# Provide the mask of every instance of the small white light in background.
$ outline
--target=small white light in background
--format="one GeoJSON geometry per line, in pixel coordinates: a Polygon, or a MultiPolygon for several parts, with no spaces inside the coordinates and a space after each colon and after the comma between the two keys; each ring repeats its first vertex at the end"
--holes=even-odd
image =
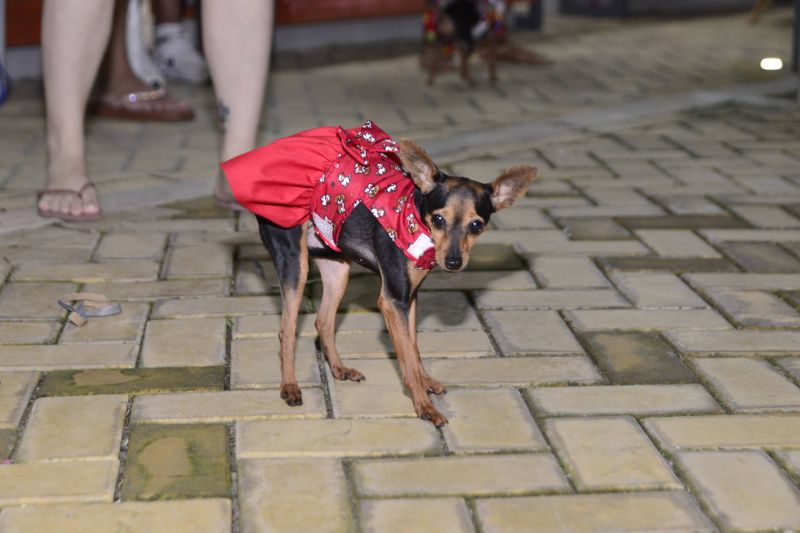
{"type": "Polygon", "coordinates": [[[775,70],[779,70],[783,68],[783,63],[780,58],[772,57],[766,57],[761,60],[760,65],[761,69],[770,71],[775,70]]]}

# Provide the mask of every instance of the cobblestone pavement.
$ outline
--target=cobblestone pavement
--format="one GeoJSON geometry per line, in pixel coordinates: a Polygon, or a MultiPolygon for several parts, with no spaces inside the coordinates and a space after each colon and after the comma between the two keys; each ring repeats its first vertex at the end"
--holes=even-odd
{"type": "Polygon", "coordinates": [[[343,358],[369,376],[365,383],[334,382],[315,345],[313,313],[321,287],[313,273],[299,327],[298,372],[306,403],[291,409],[278,397],[277,333],[280,305],[274,274],[251,217],[220,212],[207,197],[215,171],[216,141],[209,89],[178,89],[200,107],[199,119],[188,125],[147,125],[95,120],[90,127],[91,167],[108,215],[94,224],[54,224],[34,217],[32,191],[41,185],[43,163],[40,95],[24,83],[0,114],[0,284],[0,459],[0,531],[21,531],[534,531],[703,531],[800,530],[800,112],[785,100],[763,98],[783,80],[756,70],[760,56],[787,55],[790,13],[776,9],[755,28],[743,16],[638,23],[557,21],[536,46],[556,63],[543,69],[502,66],[499,86],[467,90],[450,74],[432,89],[422,86],[414,57],[276,72],[272,79],[264,140],[323,123],[353,124],[369,116],[395,135],[416,135],[450,170],[490,179],[500,168],[524,162],[539,165],[541,179],[517,206],[493,218],[466,273],[430,275],[420,296],[419,343],[430,373],[450,388],[436,403],[451,422],[441,431],[415,418],[376,305],[376,278],[356,271],[341,313],[338,342],[343,358]],[[72,327],[55,299],[72,291],[99,292],[122,303],[123,314],[72,327]]]}

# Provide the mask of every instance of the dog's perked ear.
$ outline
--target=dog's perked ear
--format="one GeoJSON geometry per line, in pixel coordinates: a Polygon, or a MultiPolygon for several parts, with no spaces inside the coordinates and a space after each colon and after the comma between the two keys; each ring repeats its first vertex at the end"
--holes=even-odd
{"type": "Polygon", "coordinates": [[[435,182],[434,178],[437,174],[437,170],[436,166],[426,152],[415,141],[408,139],[401,139],[399,142],[399,149],[398,156],[403,166],[410,174],[416,186],[420,189],[423,194],[429,194],[435,187],[435,182]]]}
{"type": "Polygon", "coordinates": [[[516,200],[525,194],[528,188],[535,178],[537,174],[537,168],[530,166],[516,166],[506,170],[497,177],[491,185],[492,191],[491,201],[496,212],[510,206],[516,200]]]}

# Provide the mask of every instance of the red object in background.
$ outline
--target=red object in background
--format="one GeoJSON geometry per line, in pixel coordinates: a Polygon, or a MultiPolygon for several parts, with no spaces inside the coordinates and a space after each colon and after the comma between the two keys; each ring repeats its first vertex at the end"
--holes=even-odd
{"type": "Polygon", "coordinates": [[[39,45],[41,34],[41,17],[43,0],[6,0],[6,46],[39,45]]]}
{"type": "Polygon", "coordinates": [[[328,21],[358,18],[377,17],[416,14],[421,14],[427,4],[426,0],[277,0],[276,13],[276,23],[302,23],[328,21]]]}

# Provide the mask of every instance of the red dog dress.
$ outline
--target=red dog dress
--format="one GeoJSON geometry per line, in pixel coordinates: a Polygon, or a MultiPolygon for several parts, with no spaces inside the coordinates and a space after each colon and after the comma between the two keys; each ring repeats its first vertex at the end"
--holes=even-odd
{"type": "Polygon", "coordinates": [[[282,227],[293,227],[311,219],[317,234],[327,246],[338,252],[337,240],[342,224],[356,206],[364,203],[392,240],[419,269],[432,269],[435,265],[435,251],[428,229],[422,222],[413,199],[414,183],[404,171],[396,154],[399,149],[397,143],[371,121],[367,121],[360,127],[347,130],[340,127],[324,127],[308,130],[279,140],[236,157],[221,164],[236,199],[242,206],[282,227]]]}

